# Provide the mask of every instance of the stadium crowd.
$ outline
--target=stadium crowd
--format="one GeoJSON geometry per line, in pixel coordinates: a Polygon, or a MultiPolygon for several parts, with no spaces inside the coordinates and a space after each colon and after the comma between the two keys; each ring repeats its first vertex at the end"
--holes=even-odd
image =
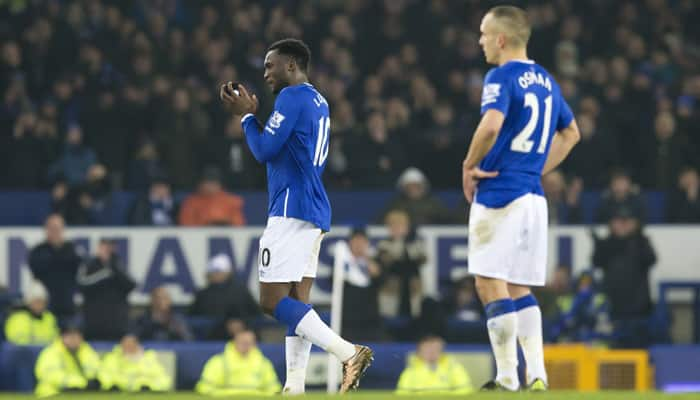
{"type": "MultiPolygon", "coordinates": [[[[305,39],[313,49],[312,81],[329,100],[333,115],[332,144],[326,177],[330,189],[391,188],[407,166],[421,169],[434,189],[456,189],[460,183],[460,165],[478,117],[482,79],[486,69],[478,42],[478,21],[492,2],[431,0],[359,1],[347,2],[328,0],[289,2],[236,0],[203,2],[164,0],[149,2],[97,0],[45,1],[19,0],[0,7],[1,82],[2,170],[0,186],[5,189],[51,189],[55,210],[74,215],[69,222],[90,223],[90,212],[104,205],[107,193],[118,188],[146,193],[152,183],[167,181],[175,191],[193,191],[204,168],[217,167],[224,189],[264,189],[264,172],[247,150],[238,121],[231,120],[219,103],[216,89],[222,81],[243,81],[259,95],[265,112],[274,100],[262,81],[261,67],[266,45],[286,35],[305,39]]],[[[534,26],[530,55],[555,74],[577,115],[583,140],[559,175],[550,179],[552,195],[567,206],[575,206],[582,191],[606,189],[615,167],[627,172],[637,187],[669,192],[669,221],[699,222],[698,179],[700,136],[696,132],[700,117],[700,49],[698,45],[700,8],[691,0],[676,1],[614,2],[560,0],[551,2],[527,2],[534,26]]],[[[159,202],[166,220],[173,203],[159,202]]],[[[577,220],[567,212],[556,215],[564,222],[577,220]]]]}

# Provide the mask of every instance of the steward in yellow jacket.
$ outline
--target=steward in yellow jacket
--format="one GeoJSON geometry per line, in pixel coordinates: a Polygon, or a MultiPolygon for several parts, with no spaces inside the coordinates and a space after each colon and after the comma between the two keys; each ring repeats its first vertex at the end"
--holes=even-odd
{"type": "Polygon", "coordinates": [[[41,351],[35,366],[35,373],[37,380],[35,393],[39,398],[58,394],[65,391],[74,391],[95,390],[99,389],[99,384],[96,379],[100,364],[99,356],[88,343],[84,342],[81,332],[76,328],[70,327],[65,329],[60,338],[56,339],[53,343],[41,351]]]}
{"type": "Polygon", "coordinates": [[[280,392],[281,386],[271,363],[260,351],[257,347],[254,333],[250,331],[244,331],[237,334],[235,340],[227,344],[224,353],[213,356],[206,364],[200,380],[194,389],[200,394],[213,396],[252,395],[271,395],[280,392]]]}
{"type": "Polygon", "coordinates": [[[161,392],[170,390],[172,386],[171,378],[160,363],[155,352],[151,350],[144,351],[135,335],[127,335],[122,338],[120,345],[115,346],[111,352],[105,355],[98,375],[103,390],[112,390],[116,389],[127,392],[152,391],[161,392]]]}
{"type": "Polygon", "coordinates": [[[16,345],[46,345],[52,342],[59,334],[58,328],[55,316],[47,309],[47,295],[46,291],[40,283],[34,282],[25,295],[25,307],[12,312],[8,317],[5,323],[5,335],[8,341],[16,345]]]}
{"type": "Polygon", "coordinates": [[[471,393],[473,389],[470,378],[462,365],[447,355],[443,354],[444,343],[441,338],[432,336],[421,340],[418,345],[417,354],[410,357],[407,368],[401,374],[395,393],[405,395],[425,394],[434,395],[461,395],[471,393]]]}

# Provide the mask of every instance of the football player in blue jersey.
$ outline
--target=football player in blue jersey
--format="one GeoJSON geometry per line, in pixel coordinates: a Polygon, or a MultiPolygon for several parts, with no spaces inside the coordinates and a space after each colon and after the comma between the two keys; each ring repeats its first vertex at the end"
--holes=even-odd
{"type": "Polygon", "coordinates": [[[264,63],[264,79],[277,96],[272,113],[263,125],[254,116],[258,107],[258,99],[242,85],[229,82],[221,86],[220,97],[235,116],[240,116],[246,139],[252,153],[259,162],[266,164],[269,196],[268,222],[260,241],[259,259],[260,301],[263,310],[288,326],[288,332],[285,342],[287,373],[287,379],[283,390],[285,394],[304,394],[306,368],[312,343],[335,355],[344,364],[340,393],[357,388],[360,379],[373,359],[373,353],[368,347],[353,344],[343,339],[326,325],[308,303],[311,287],[316,274],[321,241],[325,232],[329,231],[331,215],[330,204],[321,178],[328,155],[330,131],[329,107],[325,98],[309,83],[308,74],[310,51],[306,44],[297,39],[285,39],[272,44],[268,49],[264,63]]]}
{"type": "Polygon", "coordinates": [[[578,141],[580,134],[571,110],[563,98],[559,86],[546,70],[528,58],[526,49],[531,30],[526,13],[517,7],[499,6],[488,11],[481,23],[480,43],[488,63],[497,65],[485,76],[481,106],[482,118],[476,130],[463,166],[463,188],[466,199],[471,203],[469,230],[469,271],[476,276],[477,291],[486,311],[488,331],[497,366],[496,378],[484,386],[484,390],[519,390],[520,384],[517,373],[517,342],[521,345],[527,366],[526,387],[530,390],[547,390],[547,379],[543,356],[541,312],[529,287],[544,285],[547,262],[547,206],[541,185],[541,177],[560,164],[578,141]]]}

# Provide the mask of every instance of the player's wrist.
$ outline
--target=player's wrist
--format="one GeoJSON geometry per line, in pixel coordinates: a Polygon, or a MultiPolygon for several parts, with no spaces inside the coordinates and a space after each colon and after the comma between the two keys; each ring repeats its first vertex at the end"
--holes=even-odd
{"type": "Polygon", "coordinates": [[[242,123],[243,123],[249,118],[254,118],[254,114],[249,112],[244,114],[240,117],[241,124],[242,123]]]}

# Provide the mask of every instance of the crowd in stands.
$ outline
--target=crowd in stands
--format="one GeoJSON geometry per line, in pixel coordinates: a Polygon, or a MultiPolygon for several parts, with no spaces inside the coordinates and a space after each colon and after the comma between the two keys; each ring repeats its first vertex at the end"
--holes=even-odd
{"type": "MultiPolygon", "coordinates": [[[[0,184],[3,189],[51,190],[54,210],[62,213],[70,223],[92,224],[97,210],[109,206],[109,192],[120,188],[144,193],[133,214],[132,223],[245,223],[238,211],[240,199],[227,197],[211,221],[178,209],[161,185],[168,181],[171,191],[198,191],[198,196],[220,201],[197,181],[207,167],[215,167],[224,190],[265,189],[264,171],[247,150],[238,121],[233,121],[219,103],[215,89],[224,81],[243,81],[259,95],[263,112],[270,109],[273,98],[263,83],[261,67],[266,45],[284,36],[300,37],[309,43],[313,52],[312,80],[332,105],[333,129],[326,179],[330,189],[390,189],[408,166],[421,169],[435,190],[459,188],[461,162],[477,121],[482,79],[487,68],[478,45],[478,22],[489,4],[465,0],[334,1],[330,0],[282,3],[235,0],[222,2],[77,0],[38,2],[21,0],[0,8],[1,84],[0,125],[6,133],[0,144],[2,173],[0,184]],[[157,211],[144,212],[149,203],[157,211]]],[[[642,190],[661,190],[669,194],[669,221],[698,222],[697,172],[700,165],[700,136],[696,132],[700,116],[700,49],[697,45],[699,8],[693,1],[606,2],[566,1],[524,3],[534,22],[529,55],[555,74],[581,128],[582,140],[558,176],[548,178],[554,200],[572,212],[552,213],[554,221],[577,221],[576,206],[583,191],[603,191],[615,169],[621,167],[642,190]]],[[[197,199],[191,208],[205,207],[207,200],[197,199]]],[[[430,220],[439,223],[450,216],[441,213],[430,220]]]]}

